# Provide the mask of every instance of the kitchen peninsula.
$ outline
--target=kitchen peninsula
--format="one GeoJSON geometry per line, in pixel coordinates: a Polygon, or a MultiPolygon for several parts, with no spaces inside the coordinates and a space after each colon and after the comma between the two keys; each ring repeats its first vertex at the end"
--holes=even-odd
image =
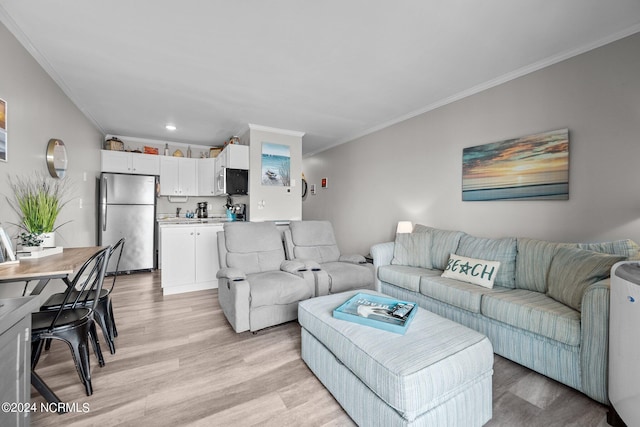
{"type": "Polygon", "coordinates": [[[203,218],[199,219],[177,218],[159,219],[161,280],[164,295],[168,295],[200,290],[217,288],[218,284],[216,274],[219,269],[217,242],[217,232],[223,231],[223,223],[227,220],[220,218],[203,218]]]}

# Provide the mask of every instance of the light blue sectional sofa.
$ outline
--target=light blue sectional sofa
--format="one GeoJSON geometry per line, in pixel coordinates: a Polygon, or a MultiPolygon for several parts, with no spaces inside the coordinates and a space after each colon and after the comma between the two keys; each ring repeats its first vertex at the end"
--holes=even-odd
{"type": "Polygon", "coordinates": [[[378,244],[371,248],[377,279],[377,290],[400,299],[413,301],[430,311],[481,332],[489,338],[496,353],[578,390],[600,403],[608,404],[607,384],[609,308],[609,277],[611,266],[618,261],[638,258],[639,247],[631,240],[591,244],[559,243],[523,238],[484,238],[471,236],[461,231],[451,231],[416,225],[413,233],[396,235],[396,241],[378,244]],[[466,257],[456,261],[450,254],[466,257]],[[492,279],[492,285],[484,283],[484,279],[492,279]],[[442,277],[443,271],[454,278],[442,277]]]}

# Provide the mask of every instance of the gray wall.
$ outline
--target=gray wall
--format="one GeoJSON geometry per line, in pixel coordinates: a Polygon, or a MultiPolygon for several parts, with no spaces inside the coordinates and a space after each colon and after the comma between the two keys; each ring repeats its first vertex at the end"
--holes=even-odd
{"type": "Polygon", "coordinates": [[[249,220],[257,221],[302,220],[301,192],[302,146],[302,136],[298,132],[272,129],[254,125],[250,125],[249,138],[250,143],[249,202],[249,220]],[[271,143],[290,146],[290,175],[292,183],[291,187],[262,185],[262,143],[271,143]]]}
{"type": "Polygon", "coordinates": [[[640,195],[639,184],[640,141],[640,33],[626,38],[405,121],[303,160],[303,170],[310,184],[317,184],[317,196],[309,195],[303,203],[303,219],[327,219],[332,220],[342,251],[366,254],[372,244],[393,239],[397,220],[408,220],[441,228],[458,229],[480,237],[523,236],[559,241],[595,241],[630,238],[640,243],[640,195]],[[525,201],[461,202],[461,165],[463,148],[561,128],[568,128],[570,133],[570,199],[566,201],[525,201]],[[320,189],[321,177],[329,177],[329,188],[320,189]]]}
{"type": "Polygon", "coordinates": [[[64,141],[68,155],[68,168],[67,173],[71,186],[70,197],[74,199],[61,211],[58,222],[73,221],[59,229],[56,243],[69,247],[95,244],[95,179],[99,172],[99,149],[103,135],[82,113],[5,27],[0,23],[0,51],[2,55],[0,70],[0,97],[7,102],[8,162],[0,162],[0,223],[14,234],[16,229],[7,223],[19,223],[19,217],[7,204],[5,197],[12,195],[6,177],[18,175],[27,176],[34,173],[43,173],[48,175],[46,163],[46,147],[50,138],[57,138],[64,141]],[[83,208],[79,209],[81,198],[83,208]]]}

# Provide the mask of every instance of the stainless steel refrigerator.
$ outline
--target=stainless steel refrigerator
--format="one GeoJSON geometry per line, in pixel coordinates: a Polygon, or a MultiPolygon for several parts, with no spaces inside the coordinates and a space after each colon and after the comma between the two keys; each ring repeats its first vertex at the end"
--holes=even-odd
{"type": "MultiPolygon", "coordinates": [[[[155,222],[156,200],[156,176],[102,173],[99,180],[98,221],[98,244],[103,245],[115,244],[122,236],[126,239],[119,267],[120,272],[143,270],[148,270],[156,268],[156,226],[155,222]]],[[[115,271],[115,259],[111,259],[107,272],[115,271]]]]}

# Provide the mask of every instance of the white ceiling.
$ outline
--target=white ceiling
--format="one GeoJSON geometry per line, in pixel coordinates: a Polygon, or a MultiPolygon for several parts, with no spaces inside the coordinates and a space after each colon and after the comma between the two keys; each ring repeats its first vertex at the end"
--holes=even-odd
{"type": "Polygon", "coordinates": [[[312,154],[625,36],[640,31],[640,0],[631,0],[305,0],[92,0],[0,0],[0,19],[69,96],[104,133],[216,146],[231,136],[247,129],[249,123],[304,132],[303,154],[312,154]],[[179,128],[170,134],[163,126],[171,122],[179,128]]]}

